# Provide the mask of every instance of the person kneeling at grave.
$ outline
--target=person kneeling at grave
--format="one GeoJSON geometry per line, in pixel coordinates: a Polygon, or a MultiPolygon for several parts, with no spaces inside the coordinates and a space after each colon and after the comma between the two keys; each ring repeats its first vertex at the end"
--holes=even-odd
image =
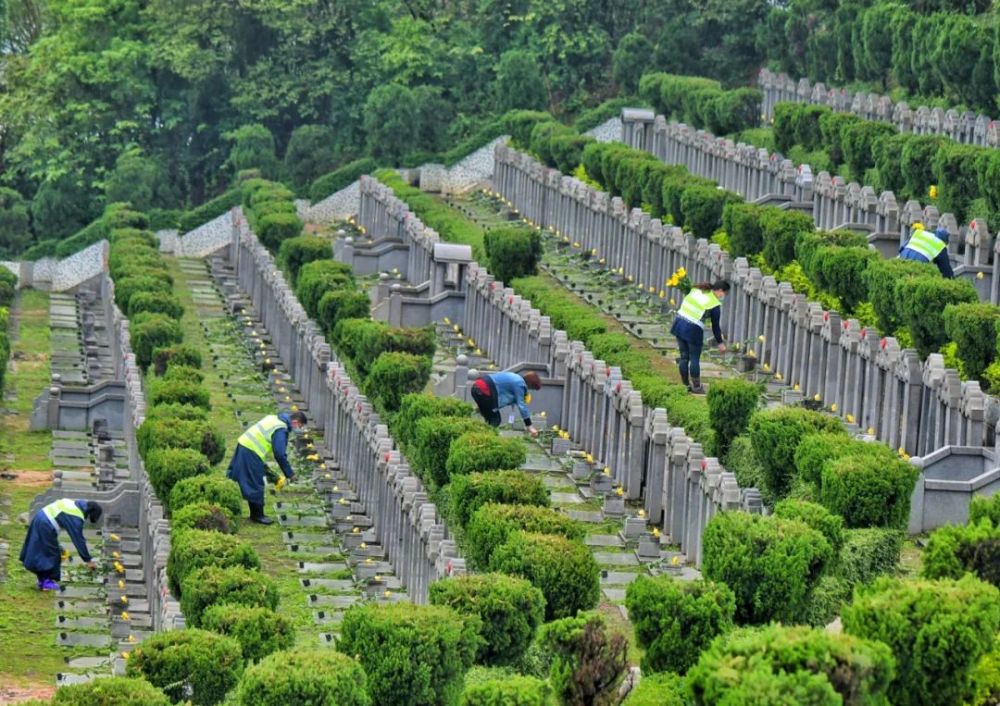
{"type": "Polygon", "coordinates": [[[535,438],[539,431],[533,426],[528,405],[531,401],[531,396],[527,389],[541,390],[541,380],[536,372],[528,372],[521,375],[510,372],[500,372],[481,376],[472,384],[471,395],[485,421],[493,427],[498,427],[501,422],[500,410],[508,406],[517,406],[525,426],[530,435],[535,438]]]}
{"type": "Polygon", "coordinates": [[[64,556],[58,537],[59,528],[64,529],[70,537],[82,560],[91,571],[96,570],[97,566],[90,553],[83,532],[85,519],[94,524],[100,521],[103,511],[98,503],[85,500],[60,499],[48,504],[35,514],[29,524],[26,537],[20,553],[20,560],[26,569],[36,574],[38,589],[44,591],[60,590],[61,562],[64,556]]]}
{"type": "Polygon", "coordinates": [[[287,413],[268,415],[247,429],[238,439],[236,449],[227,471],[227,477],[239,484],[243,496],[248,502],[251,521],[266,525],[272,524],[274,520],[264,515],[264,494],[265,476],[274,480],[277,490],[294,479],[294,472],[288,461],[286,452],[289,433],[304,433],[307,420],[305,414],[299,411],[287,413]],[[266,464],[272,455],[280,469],[281,475],[271,472],[266,464]]]}

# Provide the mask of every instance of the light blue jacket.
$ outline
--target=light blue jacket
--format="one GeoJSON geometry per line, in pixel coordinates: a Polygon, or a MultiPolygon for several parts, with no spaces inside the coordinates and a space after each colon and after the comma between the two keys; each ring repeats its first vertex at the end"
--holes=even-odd
{"type": "Polygon", "coordinates": [[[502,372],[489,375],[497,391],[497,410],[512,405],[516,405],[520,412],[522,418],[526,424],[530,424],[530,411],[524,400],[527,390],[527,386],[523,378],[518,374],[510,372],[502,372]]]}

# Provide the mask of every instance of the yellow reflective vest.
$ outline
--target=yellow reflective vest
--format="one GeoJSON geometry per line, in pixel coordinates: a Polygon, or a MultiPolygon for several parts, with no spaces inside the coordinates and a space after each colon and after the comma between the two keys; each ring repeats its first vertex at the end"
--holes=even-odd
{"type": "Polygon", "coordinates": [[[287,429],[287,425],[276,415],[268,415],[246,430],[238,439],[238,444],[251,450],[265,462],[272,453],[272,444],[271,440],[274,432],[279,429],[287,429]]]}
{"type": "Polygon", "coordinates": [[[41,510],[52,526],[58,530],[58,525],[56,521],[57,516],[62,513],[67,513],[84,521],[85,516],[82,510],[76,505],[75,501],[68,499],[61,499],[50,503],[41,510]]]}
{"type": "Polygon", "coordinates": [[[684,298],[678,311],[679,316],[703,328],[704,324],[702,320],[706,312],[715,307],[722,304],[712,291],[704,291],[698,288],[693,288],[684,298]]]}

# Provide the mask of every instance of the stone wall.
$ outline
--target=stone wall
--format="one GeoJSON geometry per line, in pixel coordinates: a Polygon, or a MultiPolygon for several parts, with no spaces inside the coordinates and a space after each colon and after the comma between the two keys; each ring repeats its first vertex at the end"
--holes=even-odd
{"type": "Polygon", "coordinates": [[[440,577],[465,573],[465,560],[459,557],[455,541],[450,539],[443,519],[391,437],[387,426],[335,357],[317,325],[310,320],[268,252],[241,218],[237,218],[230,255],[240,288],[248,296],[272,338],[292,378],[296,380],[309,409],[310,425],[322,430],[327,444],[336,456],[339,466],[373,517],[376,535],[414,602],[426,602],[429,584],[440,577]]]}
{"type": "Polygon", "coordinates": [[[232,239],[232,231],[235,208],[180,236],[175,230],[158,233],[161,252],[172,253],[179,257],[206,257],[219,251],[229,246],[232,239]]]}
{"type": "Polygon", "coordinates": [[[67,291],[84,283],[99,277],[106,269],[109,243],[103,240],[61,260],[54,258],[42,258],[36,261],[5,261],[0,264],[18,276],[18,286],[22,288],[32,288],[57,292],[67,291]]]}

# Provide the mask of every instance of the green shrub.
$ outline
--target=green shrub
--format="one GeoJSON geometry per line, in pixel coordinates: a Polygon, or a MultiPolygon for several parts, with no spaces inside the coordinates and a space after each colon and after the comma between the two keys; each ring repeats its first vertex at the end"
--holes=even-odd
{"type": "Polygon", "coordinates": [[[1000,527],[1000,494],[995,494],[990,497],[985,497],[981,495],[974,495],[971,501],[969,511],[969,524],[975,524],[985,519],[990,521],[994,527],[1000,527]]]}
{"type": "MultiPolygon", "coordinates": [[[[489,565],[491,570],[522,576],[541,590],[546,600],[546,619],[550,620],[575,615],[578,611],[593,608],[600,599],[599,568],[590,550],[584,544],[553,534],[540,534],[518,531],[510,535],[505,543],[493,551],[489,565]]],[[[480,513],[486,506],[473,517],[478,518],[480,513]]]]}
{"type": "Polygon", "coordinates": [[[689,702],[687,690],[683,679],[677,675],[669,673],[643,674],[638,686],[631,691],[623,703],[626,706],[688,706],[689,702]]]}
{"type": "Polygon", "coordinates": [[[891,336],[906,323],[905,311],[902,305],[904,300],[908,298],[914,280],[928,275],[938,276],[936,268],[932,264],[898,259],[873,260],[863,274],[864,285],[877,317],[880,330],[891,336]]]}
{"type": "MultiPolygon", "coordinates": [[[[207,420],[208,412],[203,408],[180,404],[165,404],[147,408],[147,420],[199,421],[203,422],[207,420]]],[[[152,444],[150,448],[156,447],[156,444],[152,444]]],[[[145,441],[146,434],[144,431],[143,437],[145,441]]]]}
{"type": "Polygon", "coordinates": [[[301,219],[294,213],[266,213],[257,220],[256,231],[261,243],[266,247],[272,250],[277,250],[283,241],[296,237],[301,234],[304,225],[301,219]]]}
{"type": "Polygon", "coordinates": [[[449,490],[452,507],[451,520],[461,527],[466,526],[473,513],[487,503],[548,507],[550,503],[549,491],[539,475],[527,473],[519,470],[498,470],[494,471],[452,475],[449,490]]]}
{"type": "MultiPolygon", "coordinates": [[[[691,230],[684,219],[683,198],[684,194],[690,189],[698,187],[705,187],[716,190],[716,183],[711,180],[687,174],[672,176],[668,176],[663,179],[662,186],[662,196],[664,212],[669,213],[673,220],[675,225],[683,226],[686,230],[691,230]]],[[[725,203],[719,205],[719,221],[721,224],[721,210],[725,203]]],[[[700,218],[703,214],[698,210],[697,214],[700,218]]],[[[703,223],[698,223],[699,227],[704,227],[703,223]]],[[[694,210],[689,208],[689,213],[694,210]]]]}
{"type": "Polygon", "coordinates": [[[730,252],[733,257],[749,256],[761,252],[764,246],[761,222],[762,207],[750,203],[731,201],[724,206],[722,221],[722,227],[729,236],[730,252]]]}
{"type": "Polygon", "coordinates": [[[800,618],[807,609],[811,593],[827,565],[833,558],[832,548],[821,533],[800,522],[739,512],[724,512],[712,518],[704,530],[702,572],[706,579],[726,583],[736,596],[736,620],[741,624],[759,624],[774,620],[792,622],[800,618]]]}
{"type": "Polygon", "coordinates": [[[480,574],[444,579],[430,585],[429,600],[432,605],[442,605],[454,609],[459,615],[476,617],[479,622],[478,632],[481,638],[476,660],[480,664],[510,664],[516,662],[529,646],[544,616],[545,599],[541,591],[526,580],[501,574],[480,574]]]}
{"type": "MultiPolygon", "coordinates": [[[[190,448],[198,450],[208,458],[210,464],[215,465],[221,461],[225,453],[223,434],[205,419],[161,418],[152,415],[137,429],[137,443],[140,454],[145,456],[151,448],[190,448]]],[[[164,405],[170,409],[181,405],[164,405]]]]}
{"type": "Polygon", "coordinates": [[[466,686],[461,698],[460,706],[548,706],[550,702],[550,689],[547,683],[535,677],[513,674],[511,675],[466,686]]]}
{"type": "Polygon", "coordinates": [[[733,439],[747,430],[751,416],[759,406],[762,390],[758,385],[739,378],[715,381],[710,387],[707,396],[709,417],[715,436],[715,454],[721,457],[726,454],[733,439]]]}
{"type": "Polygon", "coordinates": [[[715,187],[703,186],[693,186],[684,190],[681,195],[680,206],[685,229],[689,231],[697,238],[710,238],[720,227],[722,223],[723,210],[727,203],[741,201],[740,197],[732,192],[725,191],[715,187]]]}
{"type": "Polygon", "coordinates": [[[892,124],[875,121],[865,120],[848,124],[841,130],[841,136],[845,162],[854,176],[859,179],[864,177],[866,171],[874,166],[874,149],[878,140],[898,134],[896,129],[892,124]]]}
{"type": "Polygon", "coordinates": [[[152,361],[152,354],[155,349],[180,343],[184,337],[178,322],[164,314],[156,313],[144,313],[130,322],[130,342],[138,364],[145,370],[152,361]]]}
{"type": "Polygon", "coordinates": [[[819,121],[821,135],[834,163],[838,165],[844,163],[846,158],[845,153],[844,137],[849,127],[854,124],[864,122],[863,119],[851,113],[829,112],[820,116],[819,121]]]}
{"type": "Polygon", "coordinates": [[[171,491],[176,483],[182,479],[206,474],[210,472],[210,465],[204,455],[199,451],[191,449],[161,448],[155,448],[150,450],[144,459],[144,463],[146,471],[157,497],[163,502],[169,499],[171,491]]]}
{"type": "Polygon", "coordinates": [[[179,532],[188,529],[194,529],[219,532],[229,534],[235,532],[235,519],[230,513],[220,506],[206,502],[202,502],[184,506],[171,514],[171,531],[179,532]]]}
{"type": "Polygon", "coordinates": [[[211,606],[203,613],[202,624],[205,629],[235,638],[240,644],[243,656],[248,664],[252,664],[277,651],[291,649],[295,641],[295,628],[290,618],[269,608],[225,604],[211,606]]]}
{"type": "Polygon", "coordinates": [[[181,607],[188,625],[194,627],[201,627],[202,618],[206,610],[212,606],[225,604],[276,609],[278,600],[277,588],[271,578],[256,570],[249,570],[241,566],[234,566],[223,568],[212,566],[204,566],[188,575],[182,583],[181,607]]]}
{"type": "Polygon", "coordinates": [[[410,460],[418,476],[426,483],[433,483],[438,487],[443,487],[448,481],[446,463],[452,441],[468,431],[488,431],[489,427],[480,419],[469,417],[450,417],[424,417],[416,420],[410,452],[410,460]]]}
{"type": "Polygon", "coordinates": [[[530,145],[531,134],[536,124],[551,121],[553,117],[547,112],[527,110],[513,110],[504,114],[502,118],[505,130],[511,137],[512,143],[520,149],[528,149],[530,145]]]}
{"type": "Polygon", "coordinates": [[[801,479],[819,488],[821,481],[822,468],[827,461],[842,456],[850,445],[851,441],[843,429],[835,432],[827,432],[811,433],[802,437],[794,451],[793,462],[795,470],[801,479]]]}
{"type": "MultiPolygon", "coordinates": [[[[170,706],[171,700],[161,691],[144,679],[119,677],[103,677],[84,683],[62,686],[54,694],[51,702],[52,706],[170,706]]],[[[23,702],[27,704],[36,702],[23,702]]]]}
{"type": "Polygon", "coordinates": [[[502,226],[485,231],[484,246],[490,272],[498,281],[509,282],[518,277],[535,275],[537,266],[542,250],[540,233],[537,229],[524,226],[502,226]]]}
{"type": "Polygon", "coordinates": [[[431,361],[428,357],[399,352],[386,352],[378,356],[363,384],[365,394],[370,397],[375,405],[389,413],[395,412],[399,407],[401,399],[406,394],[421,391],[427,384],[430,375],[431,361]]]}
{"type": "Polygon", "coordinates": [[[169,496],[169,506],[172,512],[176,511],[188,505],[206,502],[217,505],[234,517],[239,517],[242,509],[243,502],[242,497],[238,484],[222,476],[198,476],[182,479],[176,482],[169,496]]]}
{"type": "Polygon", "coordinates": [[[186,699],[197,705],[208,705],[220,703],[228,691],[236,685],[243,668],[243,662],[238,642],[234,639],[203,630],[189,629],[153,633],[131,652],[126,664],[126,674],[131,677],[141,676],[167,693],[176,703],[186,699]]]}
{"type": "Polygon", "coordinates": [[[844,520],[839,516],[831,513],[821,505],[811,502],[789,498],[781,501],[774,506],[774,516],[785,519],[798,521],[822,533],[830,545],[834,553],[839,552],[844,543],[844,520]]]}
{"type": "Polygon", "coordinates": [[[129,310],[126,314],[131,317],[143,312],[161,313],[173,319],[181,319],[184,309],[177,297],[171,294],[166,295],[161,292],[136,292],[129,300],[129,310]]]}
{"type": "Polygon", "coordinates": [[[478,472],[518,468],[526,461],[526,448],[520,439],[501,437],[492,431],[467,432],[454,440],[450,445],[445,467],[449,479],[457,475],[478,472]]]}
{"type": "Polygon", "coordinates": [[[542,627],[539,634],[538,643],[551,660],[550,680],[555,691],[564,704],[591,704],[608,702],[628,664],[627,656],[628,644],[624,635],[617,631],[610,631],[601,613],[582,613],[552,622],[542,627]]]}
{"type": "Polygon", "coordinates": [[[948,140],[941,143],[932,161],[935,183],[938,187],[937,205],[941,212],[952,212],[960,223],[968,219],[970,203],[980,196],[978,179],[979,167],[984,149],[976,145],[960,144],[948,140]]]}
{"type": "Polygon", "coordinates": [[[404,353],[431,358],[436,350],[435,335],[432,327],[416,328],[399,328],[391,327],[382,322],[367,322],[363,324],[355,324],[349,319],[345,319],[337,335],[335,326],[334,340],[339,340],[345,355],[349,356],[358,372],[362,377],[367,377],[375,360],[382,354],[387,352],[404,353]]]}
{"type": "Polygon", "coordinates": [[[635,628],[636,640],[645,651],[642,663],[643,673],[668,671],[683,674],[697,662],[698,656],[716,637],[731,630],[736,607],[734,595],[726,585],[703,581],[682,582],[664,574],[655,578],[640,576],[627,587],[625,604],[631,621],[635,628]]]}
{"type": "Polygon", "coordinates": [[[405,603],[386,605],[357,605],[348,609],[344,615],[337,650],[359,660],[368,677],[369,691],[375,704],[447,705],[456,701],[462,688],[462,676],[471,665],[478,646],[475,621],[462,619],[454,610],[441,606],[424,606],[405,603]]]}
{"type": "Polygon", "coordinates": [[[889,684],[894,672],[894,660],[889,650],[879,642],[802,626],[787,627],[773,625],[758,629],[740,629],[717,641],[703,653],[696,666],[689,671],[687,679],[696,703],[757,704],[811,704],[826,706],[837,704],[888,704],[889,684]]]}
{"type": "Polygon", "coordinates": [[[973,284],[966,279],[946,279],[939,277],[921,277],[910,282],[909,293],[902,302],[904,321],[912,335],[915,346],[922,358],[937,350],[948,341],[943,317],[943,313],[948,305],[964,303],[977,303],[979,299],[973,284]]]}
{"type": "Polygon", "coordinates": [[[464,547],[466,555],[478,569],[484,570],[490,566],[494,551],[506,542],[513,533],[519,530],[535,533],[559,535],[571,540],[581,540],[584,535],[583,527],[576,521],[564,514],[550,508],[525,505],[509,505],[493,503],[487,503],[472,513],[464,532],[464,547]]]}
{"type": "Polygon", "coordinates": [[[844,542],[839,554],[836,573],[851,586],[856,586],[870,583],[880,576],[894,574],[898,565],[905,534],[900,530],[879,528],[848,529],[844,533],[844,542]]]}
{"type": "Polygon", "coordinates": [[[960,578],[966,573],[973,573],[979,578],[1000,587],[1000,528],[993,525],[987,520],[978,523],[962,526],[947,525],[932,532],[923,555],[921,574],[924,578],[960,578]]]}
{"type": "Polygon", "coordinates": [[[260,569],[260,561],[256,552],[250,544],[238,541],[227,535],[217,532],[192,529],[180,532],[173,532],[171,536],[171,548],[167,564],[167,575],[172,593],[176,596],[181,596],[182,585],[188,576],[198,569],[207,566],[213,566],[220,568],[239,566],[249,569],[260,569]]]}
{"type": "Polygon", "coordinates": [[[530,137],[530,151],[537,155],[542,163],[550,167],[556,167],[550,148],[550,142],[554,136],[571,136],[575,134],[572,128],[552,119],[537,123],[533,126],[530,137]]]}
{"type": "Polygon", "coordinates": [[[555,167],[564,174],[571,174],[581,163],[583,151],[587,145],[595,141],[592,137],[579,134],[555,135],[550,141],[549,147],[555,167]]]}
{"type": "Polygon", "coordinates": [[[820,502],[830,511],[843,517],[845,526],[852,528],[865,527],[884,527],[902,529],[906,527],[909,517],[911,495],[919,473],[915,467],[900,459],[886,447],[874,443],[868,445],[867,452],[857,451],[824,464],[821,476],[820,502]]]}
{"type": "Polygon", "coordinates": [[[837,575],[828,573],[821,577],[813,591],[807,608],[800,620],[803,624],[819,627],[824,627],[828,625],[838,617],[844,605],[850,602],[853,588],[849,582],[837,575]]]}
{"type": "Polygon", "coordinates": [[[161,404],[184,404],[210,410],[211,408],[209,391],[198,382],[194,381],[170,379],[165,377],[151,382],[150,403],[155,406],[161,404]]]}
{"type": "Polygon", "coordinates": [[[801,212],[784,210],[776,208],[765,208],[760,211],[760,224],[763,247],[762,253],[767,264],[771,267],[776,269],[788,264],[795,258],[795,245],[800,235],[810,233],[815,230],[815,225],[810,215],[801,212]]]}
{"type": "Polygon", "coordinates": [[[983,372],[996,357],[997,322],[1000,321],[1000,308],[992,303],[972,303],[954,304],[946,306],[943,313],[944,330],[949,339],[957,344],[957,354],[961,362],[963,374],[970,379],[981,379],[983,372]]]}
{"type": "Polygon", "coordinates": [[[312,235],[305,234],[283,240],[279,248],[278,261],[281,266],[289,272],[289,283],[294,289],[299,271],[303,265],[313,261],[332,258],[332,243],[329,239],[312,235]]]}
{"type": "Polygon", "coordinates": [[[131,297],[141,292],[150,293],[161,293],[165,295],[170,294],[170,286],[168,281],[163,278],[148,274],[148,270],[144,270],[144,274],[130,274],[115,281],[115,302],[124,313],[129,311],[131,297]]]}
{"type": "Polygon", "coordinates": [[[848,231],[831,231],[802,235],[798,238],[795,250],[797,258],[810,281],[815,287],[828,291],[839,299],[848,312],[868,298],[864,274],[871,262],[881,259],[877,253],[869,248],[865,237],[848,231]]]}
{"type": "Polygon", "coordinates": [[[970,576],[957,581],[900,581],[881,579],[856,594],[853,603],[842,610],[844,630],[849,634],[883,642],[891,648],[896,658],[895,678],[890,685],[896,703],[904,706],[920,704],[939,705],[964,703],[975,692],[971,674],[978,660],[994,648],[1000,624],[1000,590],[970,576]]]}
{"type": "Polygon", "coordinates": [[[309,198],[314,203],[321,201],[350,185],[364,175],[373,173],[378,167],[377,161],[369,157],[365,157],[346,164],[334,171],[317,178],[312,183],[309,190],[309,198]]]}
{"type": "Polygon", "coordinates": [[[744,434],[735,438],[731,443],[729,450],[722,460],[725,468],[734,474],[741,488],[760,488],[761,484],[762,471],[748,435],[744,434]]]}
{"type": "MultiPolygon", "coordinates": [[[[170,366],[161,378],[162,381],[179,382],[191,382],[199,384],[204,383],[204,373],[195,368],[177,364],[170,366]]],[[[170,402],[158,403],[156,406],[168,405],[172,407],[177,406],[188,408],[195,408],[206,409],[192,402],[178,402],[172,401],[170,402]]],[[[151,384],[155,384],[154,380],[151,384]]]]}
{"type": "Polygon", "coordinates": [[[371,300],[366,292],[342,289],[328,291],[321,297],[317,306],[318,321],[324,332],[331,332],[340,320],[368,318],[371,314],[371,300]]]}
{"type": "Polygon", "coordinates": [[[181,233],[186,233],[224,214],[241,203],[241,194],[239,188],[231,188],[222,194],[183,214],[179,221],[178,227],[181,233]]]}
{"type": "Polygon", "coordinates": [[[170,365],[178,365],[200,369],[202,365],[202,359],[201,352],[192,346],[184,344],[154,348],[152,352],[152,362],[155,374],[159,376],[163,376],[170,365]]]}
{"type": "Polygon", "coordinates": [[[295,293],[301,304],[311,318],[318,318],[318,305],[321,298],[327,291],[346,287],[350,285],[353,289],[353,277],[349,266],[331,259],[324,259],[306,263],[300,267],[295,288],[295,293]]]}
{"type": "Polygon", "coordinates": [[[393,434],[398,443],[406,449],[415,442],[416,426],[419,420],[426,417],[449,417],[466,418],[471,416],[474,410],[472,405],[452,397],[440,398],[428,393],[413,393],[403,397],[398,411],[392,419],[392,426],[393,434]]]}
{"type": "Polygon", "coordinates": [[[235,706],[289,706],[293,704],[329,704],[339,706],[370,706],[372,702],[364,669],[351,657],[329,650],[294,650],[271,654],[255,665],[248,667],[231,699],[235,706]]]}
{"type": "Polygon", "coordinates": [[[819,413],[799,408],[782,407],[758,412],[750,419],[749,434],[754,449],[762,468],[763,491],[776,500],[785,496],[791,487],[795,469],[794,456],[801,440],[808,434],[824,431],[832,432],[842,430],[842,426],[839,421],[819,413]]]}

